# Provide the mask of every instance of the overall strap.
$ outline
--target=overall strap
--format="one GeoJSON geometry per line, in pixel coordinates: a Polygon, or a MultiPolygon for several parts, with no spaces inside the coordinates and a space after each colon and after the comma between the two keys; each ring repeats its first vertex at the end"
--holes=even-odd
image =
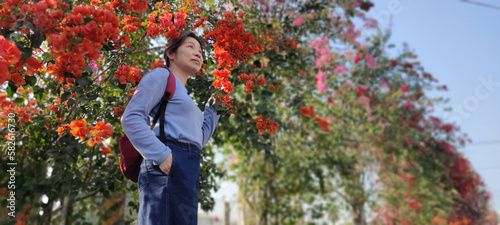
{"type": "Polygon", "coordinates": [[[164,129],[166,108],[168,101],[172,98],[176,88],[176,82],[175,75],[171,73],[170,72],[166,88],[163,96],[160,102],[160,106],[159,110],[156,114],[152,124],[151,129],[153,129],[157,122],[159,118],[160,120],[160,135],[159,139],[163,142],[167,141],[164,129]]]}

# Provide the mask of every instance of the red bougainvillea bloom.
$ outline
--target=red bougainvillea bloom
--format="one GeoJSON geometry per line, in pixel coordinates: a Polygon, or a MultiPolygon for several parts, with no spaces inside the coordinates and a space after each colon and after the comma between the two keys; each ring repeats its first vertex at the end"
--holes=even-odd
{"type": "Polygon", "coordinates": [[[160,68],[165,66],[165,64],[164,60],[159,59],[157,60],[151,64],[151,68],[153,69],[156,68],[160,68]]]}
{"type": "Polygon", "coordinates": [[[241,20],[235,18],[233,12],[228,12],[223,15],[223,19],[219,20],[215,29],[210,31],[206,34],[206,38],[209,39],[215,40],[214,48],[214,57],[218,63],[218,67],[223,68],[229,68],[237,65],[238,61],[244,62],[251,58],[253,54],[263,50],[263,45],[255,43],[253,35],[245,31],[241,20]]]}
{"type": "Polygon", "coordinates": [[[356,88],[356,92],[358,97],[364,94],[364,92],[365,94],[367,90],[366,87],[362,86],[357,86],[356,88]]]}
{"type": "Polygon", "coordinates": [[[303,115],[307,117],[315,117],[315,114],[313,105],[308,106],[310,107],[302,107],[299,109],[302,114],[303,115]]]}
{"type": "Polygon", "coordinates": [[[70,123],[70,131],[73,136],[78,137],[82,140],[86,139],[87,136],[89,132],[90,131],[86,129],[86,121],[83,119],[79,120],[75,120],[70,123]]]}
{"type": "Polygon", "coordinates": [[[329,122],[325,120],[318,117],[315,117],[315,119],[318,123],[320,127],[321,130],[325,132],[329,132],[329,127],[328,129],[329,123],[329,122]]]}
{"type": "Polygon", "coordinates": [[[108,154],[112,152],[110,148],[106,146],[102,145],[101,144],[100,148],[102,152],[102,155],[106,156],[108,154]]]}
{"type": "Polygon", "coordinates": [[[265,85],[266,83],[266,81],[264,77],[260,76],[259,78],[258,76],[258,84],[261,85],[265,85]]]}
{"type": "Polygon", "coordinates": [[[0,57],[3,59],[1,60],[9,65],[11,65],[17,63],[21,58],[21,53],[15,44],[11,43],[12,42],[5,40],[4,36],[0,36],[0,57]]]}
{"type": "Polygon", "coordinates": [[[57,131],[60,136],[65,130],[69,130],[70,129],[70,125],[68,124],[64,124],[66,125],[59,126],[56,131],[57,131]]]}
{"type": "Polygon", "coordinates": [[[100,121],[95,125],[94,130],[95,130],[97,131],[97,135],[101,136],[103,138],[108,138],[112,135],[113,131],[111,129],[111,125],[109,123],[105,123],[101,121],[100,121]]]}
{"type": "Polygon", "coordinates": [[[125,15],[123,19],[122,18],[121,23],[125,25],[122,29],[124,31],[132,32],[136,32],[141,25],[141,24],[139,21],[138,23],[139,19],[138,17],[134,17],[127,15],[125,15]]]}
{"type": "Polygon", "coordinates": [[[360,54],[356,55],[354,59],[354,63],[356,64],[363,58],[359,55],[360,54]]]}
{"type": "Polygon", "coordinates": [[[139,73],[139,72],[136,67],[132,67],[128,64],[127,64],[120,66],[116,72],[115,73],[114,77],[118,79],[119,79],[121,84],[125,84],[128,82],[132,82],[139,83],[142,77],[139,73]]]}
{"type": "Polygon", "coordinates": [[[214,87],[219,88],[224,88],[225,93],[229,93],[233,92],[233,88],[231,83],[228,79],[231,72],[229,70],[225,69],[226,70],[215,70],[214,69],[213,74],[216,78],[216,80],[212,83],[214,87]]]}
{"type": "Polygon", "coordinates": [[[450,133],[453,129],[454,128],[453,125],[449,124],[446,124],[442,125],[441,129],[445,131],[446,133],[450,133]]]}
{"type": "Polygon", "coordinates": [[[271,124],[270,120],[272,119],[268,118],[265,120],[263,120],[262,115],[260,115],[256,118],[257,122],[256,127],[258,129],[258,133],[262,135],[263,134],[267,132],[270,135],[272,135],[277,132],[279,125],[277,122],[275,122],[271,124]]]}
{"type": "Polygon", "coordinates": [[[252,93],[253,91],[254,86],[254,82],[252,80],[248,80],[245,84],[245,92],[248,93],[252,93]]]}
{"type": "Polygon", "coordinates": [[[122,106],[118,106],[120,107],[113,107],[113,112],[115,116],[121,116],[123,114],[124,110],[122,106]]]}

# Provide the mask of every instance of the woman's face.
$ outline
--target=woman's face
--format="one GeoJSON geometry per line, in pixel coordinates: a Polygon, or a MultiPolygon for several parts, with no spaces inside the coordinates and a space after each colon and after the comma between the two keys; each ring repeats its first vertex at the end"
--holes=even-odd
{"type": "Polygon", "coordinates": [[[196,39],[191,37],[187,37],[179,47],[175,53],[168,54],[169,59],[171,66],[175,66],[179,69],[183,70],[189,74],[194,74],[200,70],[203,62],[201,48],[199,43],[196,39]]]}

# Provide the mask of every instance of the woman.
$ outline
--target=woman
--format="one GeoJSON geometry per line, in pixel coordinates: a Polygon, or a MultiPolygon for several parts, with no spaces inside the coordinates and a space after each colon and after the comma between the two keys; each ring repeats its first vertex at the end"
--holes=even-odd
{"type": "Polygon", "coordinates": [[[198,200],[198,185],[200,173],[200,151],[207,142],[213,133],[220,116],[215,113],[214,106],[206,106],[203,113],[188,94],[185,85],[188,78],[200,69],[203,62],[202,51],[205,46],[204,41],[193,32],[183,31],[178,39],[170,39],[166,47],[165,54],[166,68],[158,68],[150,71],[143,76],[121,119],[121,123],[124,131],[132,143],[144,158],[141,167],[138,183],[140,202],[138,220],[138,224],[159,224],[163,225],[172,224],[197,224],[198,200]],[[176,82],[176,89],[166,108],[164,130],[167,141],[163,144],[159,139],[159,121],[151,133],[149,126],[159,108],[159,103],[163,95],[169,76],[175,76],[176,82]]]}

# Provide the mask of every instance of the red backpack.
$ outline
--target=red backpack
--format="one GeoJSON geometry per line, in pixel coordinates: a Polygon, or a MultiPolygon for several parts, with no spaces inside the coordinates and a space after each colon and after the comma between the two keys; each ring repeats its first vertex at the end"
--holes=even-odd
{"type": "MultiPolygon", "coordinates": [[[[142,156],[132,144],[125,134],[119,139],[120,159],[120,169],[124,176],[136,183],[138,182],[138,178],[140,170],[140,166],[143,158],[142,156]]],[[[162,98],[160,102],[160,107],[158,111],[155,116],[154,121],[151,127],[151,131],[156,124],[157,120],[160,119],[160,137],[157,137],[163,142],[167,141],[164,132],[165,114],[166,106],[168,102],[172,97],[175,92],[176,83],[175,76],[171,73],[170,73],[165,91],[162,98]]]]}

